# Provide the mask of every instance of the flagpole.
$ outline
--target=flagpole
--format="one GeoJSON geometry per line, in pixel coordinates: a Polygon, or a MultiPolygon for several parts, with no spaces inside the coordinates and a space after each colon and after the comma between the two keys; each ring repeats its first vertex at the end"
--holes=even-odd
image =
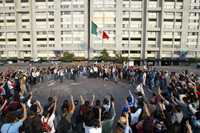
{"type": "Polygon", "coordinates": [[[87,52],[88,56],[87,54],[88,58],[88,63],[90,60],[90,33],[91,35],[90,30],[90,0],[88,0],[88,49],[87,50],[88,54],[87,52]]]}
{"type": "Polygon", "coordinates": [[[102,38],[102,51],[103,49],[104,44],[103,40],[104,42],[103,36],[103,32],[101,30],[101,35],[100,35],[102,38]]]}

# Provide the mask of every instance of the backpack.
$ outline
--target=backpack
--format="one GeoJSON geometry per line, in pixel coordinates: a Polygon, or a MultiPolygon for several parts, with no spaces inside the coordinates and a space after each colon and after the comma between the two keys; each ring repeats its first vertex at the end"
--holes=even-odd
{"type": "Polygon", "coordinates": [[[43,133],[44,132],[49,132],[53,129],[48,125],[48,120],[50,119],[47,119],[46,123],[43,117],[42,126],[43,133]]]}

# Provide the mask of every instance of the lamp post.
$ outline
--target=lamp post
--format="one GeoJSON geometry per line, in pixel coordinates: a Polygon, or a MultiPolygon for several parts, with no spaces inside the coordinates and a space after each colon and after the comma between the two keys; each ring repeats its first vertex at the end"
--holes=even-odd
{"type": "Polygon", "coordinates": [[[89,63],[90,60],[90,27],[91,29],[90,24],[90,2],[92,1],[88,0],[88,45],[87,54],[88,58],[87,56],[88,60],[89,63]]]}

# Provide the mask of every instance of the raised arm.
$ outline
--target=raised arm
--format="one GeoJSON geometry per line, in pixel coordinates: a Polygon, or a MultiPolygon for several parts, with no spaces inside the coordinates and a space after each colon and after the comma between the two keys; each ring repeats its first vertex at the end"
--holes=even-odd
{"type": "Polygon", "coordinates": [[[53,113],[57,112],[56,111],[57,105],[57,98],[55,96],[54,100],[55,98],[55,101],[53,109],[53,113]]]}
{"type": "Polygon", "coordinates": [[[94,104],[95,99],[95,95],[93,93],[92,97],[91,106],[95,105],[94,104]]]}
{"type": "Polygon", "coordinates": [[[144,103],[144,110],[148,117],[150,116],[150,112],[148,107],[146,103],[144,103]]]}
{"type": "Polygon", "coordinates": [[[70,95],[71,100],[72,110],[69,112],[73,113],[75,109],[74,99],[72,95],[70,95]]]}
{"type": "Polygon", "coordinates": [[[38,104],[39,110],[37,113],[41,115],[43,114],[44,110],[40,102],[38,101],[36,101],[37,106],[38,104]]]}
{"type": "Polygon", "coordinates": [[[81,106],[82,105],[86,102],[85,101],[82,95],[80,95],[81,106]]]}
{"type": "Polygon", "coordinates": [[[101,108],[99,108],[99,121],[101,124],[101,112],[102,112],[101,108]]]}
{"type": "Polygon", "coordinates": [[[129,89],[129,94],[131,97],[133,101],[134,99],[134,97],[131,91],[129,89]]]}
{"type": "Polygon", "coordinates": [[[27,109],[25,104],[23,103],[21,103],[21,105],[23,109],[23,117],[19,120],[24,121],[25,121],[27,117],[27,109]]]}
{"type": "Polygon", "coordinates": [[[187,133],[193,133],[191,125],[190,126],[189,121],[186,121],[186,123],[187,133]]]}
{"type": "Polygon", "coordinates": [[[7,103],[7,101],[6,99],[0,109],[0,112],[3,110],[7,103]]]}

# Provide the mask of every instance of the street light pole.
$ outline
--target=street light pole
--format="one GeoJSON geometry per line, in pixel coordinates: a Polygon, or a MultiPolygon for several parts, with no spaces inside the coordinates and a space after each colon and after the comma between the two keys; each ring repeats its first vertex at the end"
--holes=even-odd
{"type": "Polygon", "coordinates": [[[87,50],[88,54],[87,52],[88,59],[88,63],[90,60],[90,0],[88,0],[88,48],[87,50]]]}

